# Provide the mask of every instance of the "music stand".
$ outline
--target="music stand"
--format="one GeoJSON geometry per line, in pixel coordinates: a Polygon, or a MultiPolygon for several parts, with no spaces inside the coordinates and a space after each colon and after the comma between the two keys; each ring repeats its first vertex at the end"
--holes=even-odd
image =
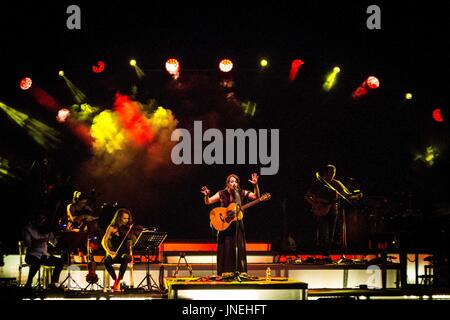
{"type": "Polygon", "coordinates": [[[71,286],[69,281],[73,281],[80,290],[84,290],[75,280],[71,275],[71,254],[79,249],[80,249],[86,245],[87,238],[87,234],[84,232],[79,232],[67,231],[62,233],[61,240],[62,245],[64,250],[67,250],[65,254],[67,255],[67,271],[68,273],[66,277],[59,286],[61,288],[66,281],[68,281],[68,290],[71,286]]]}
{"type": "Polygon", "coordinates": [[[147,259],[146,264],[146,275],[139,284],[137,288],[143,288],[147,287],[148,290],[152,291],[153,288],[160,292],[161,290],[154,279],[152,277],[150,273],[150,253],[158,249],[161,244],[167,236],[167,232],[159,232],[152,230],[145,230],[140,233],[133,247],[134,252],[140,252],[144,251],[147,259]],[[146,285],[143,284],[146,279],[146,285]]]}

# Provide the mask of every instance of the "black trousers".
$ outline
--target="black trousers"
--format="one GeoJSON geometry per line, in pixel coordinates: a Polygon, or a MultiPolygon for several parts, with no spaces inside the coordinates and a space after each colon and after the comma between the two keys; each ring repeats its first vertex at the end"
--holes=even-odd
{"type": "Polygon", "coordinates": [[[105,258],[104,263],[105,267],[110,275],[114,280],[116,280],[116,276],[115,271],[113,267],[113,264],[120,264],[119,273],[119,280],[123,279],[123,277],[127,268],[128,262],[129,264],[132,260],[131,256],[128,254],[124,254],[120,255],[118,254],[114,259],[110,256],[109,255],[105,258]]]}
{"type": "Polygon", "coordinates": [[[41,266],[41,265],[50,266],[54,266],[55,268],[52,273],[51,282],[53,285],[59,281],[60,274],[63,268],[65,263],[63,258],[58,258],[52,255],[48,256],[42,256],[41,258],[31,255],[26,255],[25,262],[30,265],[30,268],[26,285],[26,287],[30,287],[33,279],[36,274],[41,266]]]}

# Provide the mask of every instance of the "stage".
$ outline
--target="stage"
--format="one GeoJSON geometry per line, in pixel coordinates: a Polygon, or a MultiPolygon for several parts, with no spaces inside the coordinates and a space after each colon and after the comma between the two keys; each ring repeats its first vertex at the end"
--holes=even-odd
{"type": "MultiPolygon", "coordinates": [[[[88,273],[86,256],[73,256],[69,267],[65,266],[60,277],[60,288],[56,290],[46,290],[51,269],[42,268],[39,283],[37,275],[34,280],[35,290],[26,293],[22,288],[27,276],[28,268],[24,266],[21,275],[19,271],[20,255],[5,255],[5,265],[0,268],[1,288],[6,292],[14,292],[13,296],[23,299],[106,300],[300,300],[314,300],[347,298],[360,300],[399,299],[450,299],[448,287],[439,286],[439,282],[434,278],[436,270],[431,257],[431,253],[411,252],[403,254],[390,250],[360,252],[344,255],[336,251],[328,256],[306,252],[285,255],[272,251],[269,244],[248,244],[248,276],[223,278],[216,275],[214,244],[204,243],[177,242],[169,243],[147,261],[144,256],[135,256],[132,278],[128,269],[125,274],[123,292],[111,292],[112,281],[102,262],[104,256],[94,256],[97,266],[96,271],[98,278],[97,283],[88,283],[85,278],[88,273]],[[271,280],[266,279],[266,272],[269,267],[271,270],[271,280]]],[[[2,297],[11,297],[8,293],[2,297]]]]}

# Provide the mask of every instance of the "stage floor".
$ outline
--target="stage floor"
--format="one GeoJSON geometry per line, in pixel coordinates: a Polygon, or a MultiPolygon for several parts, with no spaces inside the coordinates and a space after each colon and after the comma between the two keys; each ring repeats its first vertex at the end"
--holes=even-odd
{"type": "Polygon", "coordinates": [[[304,284],[286,281],[281,284],[276,282],[271,284],[259,283],[250,283],[206,284],[201,282],[191,283],[185,282],[181,284],[180,279],[171,283],[171,290],[167,291],[136,289],[130,289],[117,293],[100,290],[40,290],[26,291],[20,287],[0,287],[0,300],[13,300],[17,301],[32,300],[73,300],[77,301],[92,300],[183,300],[189,301],[200,300],[227,300],[231,301],[244,300],[262,301],[275,300],[340,300],[344,299],[351,300],[441,300],[450,301],[450,288],[424,288],[416,287],[405,289],[305,289],[304,284]],[[288,296],[296,291],[304,292],[304,296],[288,296]],[[207,295],[200,293],[203,290],[207,295]],[[229,294],[223,292],[227,290],[229,294]]]}
{"type": "Polygon", "coordinates": [[[190,278],[166,278],[165,281],[169,299],[214,300],[303,300],[307,300],[307,291],[308,285],[303,282],[297,281],[283,277],[274,277],[269,281],[262,277],[234,278],[227,280],[218,280],[217,277],[210,278],[206,277],[192,277],[190,278]]]}

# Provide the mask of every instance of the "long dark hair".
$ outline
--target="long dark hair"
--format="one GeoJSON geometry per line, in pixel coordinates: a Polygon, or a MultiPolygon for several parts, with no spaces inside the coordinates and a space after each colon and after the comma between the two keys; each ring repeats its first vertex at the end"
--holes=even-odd
{"type": "Polygon", "coordinates": [[[120,220],[120,219],[124,213],[125,215],[125,213],[129,215],[129,218],[128,225],[131,225],[133,222],[131,211],[125,208],[119,208],[115,213],[110,225],[117,227],[119,226],[120,220]]]}

